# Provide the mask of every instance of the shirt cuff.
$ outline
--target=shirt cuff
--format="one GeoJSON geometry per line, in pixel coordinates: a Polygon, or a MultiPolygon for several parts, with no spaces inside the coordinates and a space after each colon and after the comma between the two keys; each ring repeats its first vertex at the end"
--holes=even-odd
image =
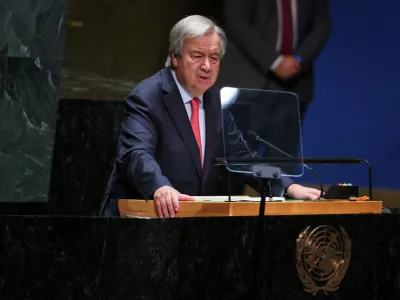
{"type": "Polygon", "coordinates": [[[278,66],[279,66],[283,59],[283,56],[279,56],[273,63],[271,67],[271,70],[274,71],[275,71],[278,66]]]}

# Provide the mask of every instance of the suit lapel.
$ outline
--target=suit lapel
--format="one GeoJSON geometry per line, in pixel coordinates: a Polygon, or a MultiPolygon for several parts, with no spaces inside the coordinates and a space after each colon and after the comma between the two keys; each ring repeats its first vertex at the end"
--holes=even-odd
{"type": "Polygon", "coordinates": [[[175,124],[177,129],[189,151],[200,177],[201,173],[202,173],[200,163],[200,153],[191,126],[182,98],[172,76],[170,69],[167,68],[162,71],[163,81],[163,89],[168,93],[164,99],[165,104],[175,124]]]}
{"type": "Polygon", "coordinates": [[[219,97],[216,97],[217,89],[212,88],[205,93],[204,96],[205,119],[206,129],[206,139],[205,154],[203,170],[203,185],[206,181],[207,176],[213,165],[212,161],[215,155],[215,148],[220,141],[218,139],[223,137],[217,133],[220,131],[218,130],[221,126],[221,121],[219,97]]]}

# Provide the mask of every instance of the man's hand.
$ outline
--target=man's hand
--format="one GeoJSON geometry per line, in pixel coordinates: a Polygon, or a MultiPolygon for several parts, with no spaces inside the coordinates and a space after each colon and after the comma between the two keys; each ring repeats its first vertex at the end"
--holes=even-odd
{"type": "Polygon", "coordinates": [[[296,60],[294,56],[284,56],[283,59],[276,69],[275,73],[280,79],[285,80],[286,80],[292,77],[299,72],[300,68],[300,63],[296,60]]]}
{"type": "Polygon", "coordinates": [[[321,191],[313,188],[311,188],[305,187],[301,185],[297,184],[291,184],[288,188],[287,190],[287,194],[294,199],[315,200],[319,199],[321,191]]]}
{"type": "Polygon", "coordinates": [[[194,201],[193,197],[187,195],[181,194],[173,188],[169,186],[163,186],[155,191],[154,196],[154,200],[156,204],[157,210],[159,217],[174,217],[177,212],[178,212],[179,208],[179,201],[194,201]]]}

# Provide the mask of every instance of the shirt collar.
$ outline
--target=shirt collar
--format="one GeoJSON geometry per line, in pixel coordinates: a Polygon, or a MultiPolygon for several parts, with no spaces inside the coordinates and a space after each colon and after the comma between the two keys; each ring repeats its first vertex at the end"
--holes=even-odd
{"type": "MultiPolygon", "coordinates": [[[[191,94],[187,92],[179,82],[177,79],[175,72],[171,69],[171,72],[174,79],[178,88],[183,101],[185,104],[191,101],[194,97],[190,95],[191,94]]],[[[201,104],[203,103],[203,95],[202,95],[198,97],[200,101],[200,105],[201,104]]]]}

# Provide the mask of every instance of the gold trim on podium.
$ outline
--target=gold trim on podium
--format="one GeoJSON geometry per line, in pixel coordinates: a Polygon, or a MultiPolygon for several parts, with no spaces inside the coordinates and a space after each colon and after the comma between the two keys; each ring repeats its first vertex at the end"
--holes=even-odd
{"type": "MultiPolygon", "coordinates": [[[[367,201],[353,202],[351,201],[331,200],[329,201],[296,201],[274,202],[266,202],[265,209],[265,215],[322,215],[337,214],[380,214],[382,210],[382,201],[367,201]]],[[[260,202],[234,202],[212,201],[181,201],[179,210],[175,217],[210,217],[233,216],[254,216],[258,215],[260,202]]],[[[157,214],[155,210],[155,204],[153,200],[138,200],[122,199],[117,202],[122,217],[145,218],[157,218],[157,214]]]]}

